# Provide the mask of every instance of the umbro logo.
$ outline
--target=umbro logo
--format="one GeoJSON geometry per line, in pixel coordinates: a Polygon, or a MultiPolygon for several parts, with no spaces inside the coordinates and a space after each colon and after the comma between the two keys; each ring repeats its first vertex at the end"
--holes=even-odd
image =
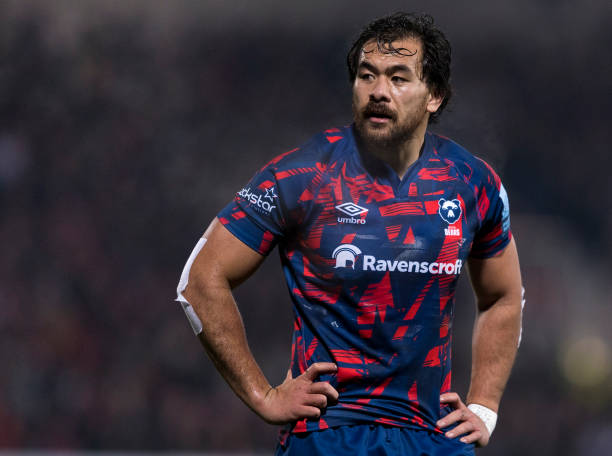
{"type": "Polygon", "coordinates": [[[363,213],[368,212],[368,209],[364,208],[353,203],[347,202],[349,203],[344,203],[340,205],[335,206],[335,208],[344,213],[352,217],[359,215],[363,213]]]}
{"type": "Polygon", "coordinates": [[[353,218],[369,211],[368,209],[355,204],[350,202],[348,202],[335,206],[336,209],[345,214],[350,216],[350,218],[344,217],[338,217],[338,223],[362,224],[366,224],[366,220],[363,218],[353,218]]]}

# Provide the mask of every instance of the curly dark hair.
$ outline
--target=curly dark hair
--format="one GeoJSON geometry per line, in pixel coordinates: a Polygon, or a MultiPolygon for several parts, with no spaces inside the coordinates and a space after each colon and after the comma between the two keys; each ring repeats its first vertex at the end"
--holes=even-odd
{"type": "Polygon", "coordinates": [[[366,26],[353,44],[347,55],[347,64],[349,77],[352,84],[355,80],[361,51],[364,44],[371,40],[376,40],[379,52],[405,54],[404,48],[395,49],[392,44],[396,40],[409,37],[419,39],[423,45],[422,70],[423,78],[434,95],[443,97],[443,101],[438,110],[430,115],[429,122],[433,124],[437,121],[452,95],[450,80],[451,46],[442,32],[434,26],[434,20],[430,15],[398,12],[391,15],[377,19],[366,26]]]}

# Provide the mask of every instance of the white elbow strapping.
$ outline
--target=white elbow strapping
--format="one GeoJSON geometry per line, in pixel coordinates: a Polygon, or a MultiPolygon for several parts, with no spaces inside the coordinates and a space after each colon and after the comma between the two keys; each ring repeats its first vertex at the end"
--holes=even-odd
{"type": "Polygon", "coordinates": [[[176,301],[180,302],[183,309],[192,329],[196,335],[200,334],[202,331],[202,324],[193,308],[182,294],[185,290],[188,284],[189,275],[191,267],[195,259],[207,240],[205,237],[200,238],[190,255],[183,269],[177,288],[177,296],[176,301]]]}

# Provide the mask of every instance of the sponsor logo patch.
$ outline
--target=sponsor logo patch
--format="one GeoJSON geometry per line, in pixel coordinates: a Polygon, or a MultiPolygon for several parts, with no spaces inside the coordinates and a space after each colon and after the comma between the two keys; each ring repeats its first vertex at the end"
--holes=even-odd
{"type": "Polygon", "coordinates": [[[274,186],[271,187],[265,190],[266,192],[265,196],[264,194],[264,199],[268,199],[271,201],[272,201],[279,196],[275,195],[274,186]]]}
{"type": "Polygon", "coordinates": [[[269,214],[278,206],[272,205],[273,200],[279,197],[274,193],[274,185],[266,190],[266,195],[258,194],[254,193],[250,187],[244,188],[236,194],[260,210],[268,214],[269,214]]]}
{"type": "Polygon", "coordinates": [[[368,209],[355,204],[350,202],[348,202],[335,206],[336,209],[345,214],[350,216],[350,218],[344,217],[337,217],[338,223],[359,224],[365,224],[366,220],[362,218],[355,218],[355,217],[368,212],[368,209]]]}
{"type": "Polygon", "coordinates": [[[396,271],[401,272],[424,274],[443,275],[459,275],[462,267],[462,260],[458,259],[452,262],[445,262],[413,261],[399,260],[379,259],[372,255],[365,254],[361,260],[360,256],[362,252],[360,248],[351,244],[342,244],[333,251],[332,255],[336,262],[335,268],[345,268],[356,269],[366,271],[392,272],[396,271]]]}
{"type": "Polygon", "coordinates": [[[332,255],[336,262],[335,268],[350,268],[355,269],[355,264],[357,256],[361,254],[361,250],[357,247],[351,244],[342,244],[333,251],[332,255]]]}
{"type": "Polygon", "coordinates": [[[359,215],[363,213],[368,212],[368,209],[357,205],[353,203],[347,202],[349,203],[344,203],[340,205],[335,206],[335,208],[344,213],[352,217],[359,215]]]}

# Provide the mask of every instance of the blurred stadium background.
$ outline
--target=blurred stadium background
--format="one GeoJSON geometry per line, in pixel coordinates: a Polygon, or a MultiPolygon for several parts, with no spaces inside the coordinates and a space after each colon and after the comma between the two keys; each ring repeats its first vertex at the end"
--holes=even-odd
{"type": "MultiPolygon", "coordinates": [[[[612,446],[612,279],[610,144],[612,11],[608,0],[576,1],[363,2],[197,1],[0,1],[0,409],[0,447],[5,455],[74,450],[270,453],[278,430],[263,423],[234,397],[205,356],[174,299],[175,287],[185,260],[203,229],[255,170],[273,156],[297,145],[319,130],[350,122],[350,103],[344,56],[352,39],[370,19],[399,9],[431,12],[453,43],[455,99],[435,131],[450,136],[495,166],[509,192],[527,296],[522,349],[502,403],[498,430],[483,455],[604,455],[612,446]]],[[[236,292],[253,350],[271,381],[280,383],[289,361],[291,309],[275,253],[254,278],[236,292]]],[[[464,278],[458,297],[454,355],[454,389],[464,394],[467,390],[473,298],[464,278]]]]}

